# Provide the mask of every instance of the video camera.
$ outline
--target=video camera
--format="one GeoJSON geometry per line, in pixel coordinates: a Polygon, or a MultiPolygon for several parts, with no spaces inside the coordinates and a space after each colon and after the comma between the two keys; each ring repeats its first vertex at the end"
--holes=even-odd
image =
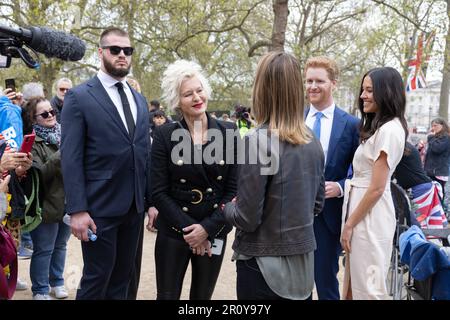
{"type": "Polygon", "coordinates": [[[248,108],[242,105],[238,104],[234,106],[235,112],[236,113],[234,113],[237,119],[246,119],[248,120],[250,116],[250,108],[248,108]]]}
{"type": "Polygon", "coordinates": [[[38,68],[39,64],[28,52],[23,46],[25,46],[33,52],[36,58],[38,57],[37,52],[44,53],[48,58],[55,57],[64,60],[77,61],[83,58],[86,48],[85,43],[78,38],[70,34],[44,27],[40,27],[20,28],[16,29],[2,25],[0,25],[0,68],[6,68],[10,67],[12,58],[21,58],[26,65],[31,68],[38,68]]]}

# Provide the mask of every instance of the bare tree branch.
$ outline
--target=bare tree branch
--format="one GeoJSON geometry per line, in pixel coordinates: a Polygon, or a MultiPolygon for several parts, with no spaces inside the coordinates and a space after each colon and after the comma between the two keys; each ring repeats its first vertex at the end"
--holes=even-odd
{"type": "Polygon", "coordinates": [[[180,40],[176,47],[175,46],[174,51],[178,53],[179,48],[190,39],[197,36],[197,35],[205,33],[221,33],[241,28],[247,19],[250,14],[260,3],[264,2],[264,0],[262,0],[257,2],[247,10],[243,10],[246,12],[244,16],[241,20],[237,25],[232,25],[228,27],[221,29],[206,29],[200,30],[196,32],[185,37],[184,39],[180,40]]]}
{"type": "Polygon", "coordinates": [[[401,12],[395,7],[387,3],[383,0],[370,0],[380,5],[383,5],[394,11],[397,14],[412,24],[419,30],[423,32],[428,32],[422,28],[418,23],[410,18],[406,15],[401,12]]]}
{"type": "Polygon", "coordinates": [[[268,40],[259,40],[251,46],[248,52],[248,57],[250,57],[254,56],[254,52],[258,49],[262,47],[269,47],[272,45],[272,41],[268,40]]]}
{"type": "Polygon", "coordinates": [[[344,21],[355,17],[366,12],[366,9],[362,9],[358,11],[348,15],[344,16],[339,19],[333,21],[327,25],[327,26],[320,30],[312,34],[305,38],[305,42],[303,43],[307,44],[311,41],[316,37],[322,34],[327,31],[334,26],[344,21]]]}

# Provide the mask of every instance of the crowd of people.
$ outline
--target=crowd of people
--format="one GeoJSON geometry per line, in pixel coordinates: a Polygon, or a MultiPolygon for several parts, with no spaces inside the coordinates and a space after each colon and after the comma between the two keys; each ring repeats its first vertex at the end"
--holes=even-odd
{"type": "MultiPolygon", "coordinates": [[[[147,230],[157,232],[154,254],[158,300],[179,300],[188,264],[192,273],[189,298],[193,300],[211,300],[223,261],[228,233],[235,228],[232,260],[236,262],[237,299],[275,299],[310,300],[315,286],[318,300],[356,299],[388,299],[387,278],[396,223],[395,209],[390,188],[392,180],[411,193],[412,203],[429,196],[435,206],[421,207],[412,213],[413,220],[421,227],[444,228],[448,227],[444,197],[450,164],[450,130],[445,118],[433,119],[427,141],[414,145],[409,142],[405,111],[406,103],[404,83],[398,71],[389,67],[374,68],[362,76],[358,101],[360,119],[346,112],[334,103],[333,94],[339,79],[339,69],[335,61],[326,57],[310,57],[303,66],[291,53],[269,52],[259,60],[253,85],[251,109],[237,103],[233,115],[223,114],[220,118],[207,111],[212,87],[200,65],[192,61],[178,60],[168,66],[161,79],[162,99],[176,120],[165,113],[158,100],[147,101],[138,82],[129,75],[134,51],[127,32],[112,26],[101,33],[98,50],[100,68],[97,74],[85,83],[74,86],[68,77],[55,82],[56,95],[48,101],[41,84],[27,84],[20,93],[6,89],[0,100],[1,137],[0,221],[2,230],[8,230],[18,249],[22,234],[30,233],[32,245],[30,270],[31,290],[35,300],[63,299],[68,297],[63,277],[68,240],[71,234],[80,240],[83,258],[83,271],[76,297],[80,300],[113,299],[136,299],[140,279],[145,217],[147,230]],[[343,291],[339,293],[339,258],[344,253],[346,257],[343,291]],[[35,138],[31,152],[21,150],[22,141],[27,135],[35,138]],[[90,241],[90,232],[98,237],[90,241]],[[69,226],[63,217],[70,216],[69,226]]],[[[5,277],[19,289],[27,288],[25,283],[15,280],[11,265],[0,265],[0,277],[5,277]]]]}

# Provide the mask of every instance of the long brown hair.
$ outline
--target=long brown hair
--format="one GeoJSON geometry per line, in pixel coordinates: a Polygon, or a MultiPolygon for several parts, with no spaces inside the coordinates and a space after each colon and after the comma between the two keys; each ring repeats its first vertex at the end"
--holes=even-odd
{"type": "Polygon", "coordinates": [[[269,52],[262,57],[258,64],[252,94],[252,113],[257,123],[262,124],[267,123],[271,131],[276,130],[281,141],[285,141],[294,144],[305,144],[311,141],[312,135],[305,125],[304,120],[303,83],[300,69],[300,65],[297,59],[290,54],[283,52],[269,52]]]}
{"type": "Polygon", "coordinates": [[[395,118],[399,118],[402,126],[405,132],[405,140],[408,136],[407,122],[405,118],[405,110],[406,102],[405,91],[402,77],[396,69],[389,67],[373,68],[362,77],[359,98],[359,107],[362,117],[360,124],[360,141],[363,143],[371,137],[382,125],[395,118]],[[372,82],[374,100],[379,110],[375,113],[364,113],[364,102],[361,96],[363,89],[363,81],[368,76],[372,82]]]}

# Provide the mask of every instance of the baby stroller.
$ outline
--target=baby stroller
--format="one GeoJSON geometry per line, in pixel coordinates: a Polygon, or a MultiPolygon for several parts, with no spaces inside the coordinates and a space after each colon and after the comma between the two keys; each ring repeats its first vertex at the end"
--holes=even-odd
{"type": "Polygon", "coordinates": [[[406,284],[407,296],[407,300],[450,300],[450,248],[448,244],[450,236],[450,229],[433,230],[429,229],[424,232],[418,227],[414,225],[400,235],[400,252],[401,262],[409,266],[408,280],[406,284]],[[442,239],[443,247],[439,246],[433,242],[427,240],[425,234],[430,235],[436,238],[442,239]]]}

